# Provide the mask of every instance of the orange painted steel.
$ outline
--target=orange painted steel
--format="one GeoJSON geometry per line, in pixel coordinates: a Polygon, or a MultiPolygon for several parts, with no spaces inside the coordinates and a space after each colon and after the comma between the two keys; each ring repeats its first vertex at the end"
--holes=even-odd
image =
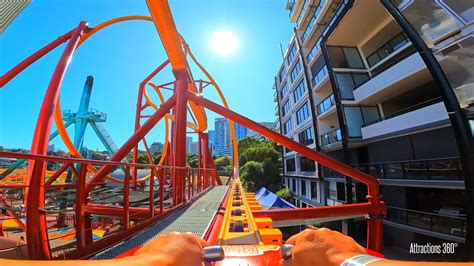
{"type": "MultiPolygon", "coordinates": [[[[149,11],[153,19],[156,28],[169,59],[174,73],[182,71],[186,72],[189,76],[189,84],[188,88],[191,92],[198,93],[198,91],[193,81],[192,75],[188,65],[184,51],[181,43],[179,34],[176,28],[168,2],[165,0],[146,0],[149,11]]],[[[194,113],[196,118],[198,121],[198,128],[195,132],[203,132],[207,127],[207,122],[206,115],[202,107],[191,103],[191,108],[194,113]]]]}

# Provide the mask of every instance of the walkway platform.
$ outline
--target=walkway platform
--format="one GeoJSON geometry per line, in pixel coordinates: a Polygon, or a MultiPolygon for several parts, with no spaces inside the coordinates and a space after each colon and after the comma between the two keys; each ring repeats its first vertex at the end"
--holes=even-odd
{"type": "Polygon", "coordinates": [[[142,245],[155,238],[161,235],[173,232],[191,232],[201,237],[203,237],[225,196],[228,186],[215,186],[195,201],[188,206],[181,209],[170,215],[162,220],[147,228],[130,238],[92,257],[93,260],[102,259],[111,259],[129,250],[142,245]]]}

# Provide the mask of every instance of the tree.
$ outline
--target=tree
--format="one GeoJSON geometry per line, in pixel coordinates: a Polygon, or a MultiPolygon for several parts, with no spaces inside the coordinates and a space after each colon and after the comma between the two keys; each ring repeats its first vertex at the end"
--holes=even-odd
{"type": "Polygon", "coordinates": [[[151,163],[149,161],[148,155],[145,153],[140,153],[137,158],[137,163],[142,164],[147,164],[151,163]]]}
{"type": "Polygon", "coordinates": [[[249,136],[250,137],[246,137],[238,141],[238,149],[239,155],[242,154],[243,151],[249,148],[257,145],[261,143],[261,141],[260,141],[256,138],[249,136]]]}
{"type": "Polygon", "coordinates": [[[2,146],[0,146],[0,151],[3,151],[4,149],[4,147],[2,146]]]}
{"type": "Polygon", "coordinates": [[[279,172],[280,162],[280,153],[275,143],[268,141],[263,141],[253,138],[243,138],[239,144],[239,149],[241,150],[239,154],[239,161],[242,166],[240,169],[241,178],[246,189],[250,191],[255,191],[261,187],[265,187],[272,191],[276,191],[281,187],[280,170],[279,172]]]}
{"type": "Polygon", "coordinates": [[[189,167],[193,168],[197,168],[198,166],[198,159],[197,155],[193,154],[187,156],[187,163],[189,166],[189,167]]]}
{"type": "Polygon", "coordinates": [[[287,200],[291,200],[293,196],[293,195],[289,188],[283,188],[279,190],[276,193],[277,196],[283,199],[287,200]]]}
{"type": "Polygon", "coordinates": [[[214,162],[218,172],[219,172],[226,175],[230,174],[231,167],[231,157],[229,156],[224,156],[217,158],[214,162]]]}

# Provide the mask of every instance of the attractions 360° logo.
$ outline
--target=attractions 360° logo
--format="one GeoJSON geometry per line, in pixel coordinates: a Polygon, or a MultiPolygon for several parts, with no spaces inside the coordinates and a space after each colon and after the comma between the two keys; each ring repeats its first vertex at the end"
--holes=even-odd
{"type": "Polygon", "coordinates": [[[453,254],[458,246],[458,243],[450,243],[434,244],[428,243],[424,244],[412,243],[410,245],[410,249],[409,253],[412,254],[453,254]]]}

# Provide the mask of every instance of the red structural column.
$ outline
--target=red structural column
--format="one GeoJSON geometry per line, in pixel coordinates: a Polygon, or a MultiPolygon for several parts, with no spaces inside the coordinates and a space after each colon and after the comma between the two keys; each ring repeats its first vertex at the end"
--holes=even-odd
{"type": "Polygon", "coordinates": [[[149,182],[149,200],[150,200],[149,204],[150,212],[150,216],[153,217],[154,215],[154,187],[155,173],[155,169],[153,168],[151,168],[149,182]]]}
{"type": "MultiPolygon", "coordinates": [[[[135,132],[140,128],[141,114],[143,106],[142,107],[143,94],[143,90],[144,90],[147,83],[158,73],[165,67],[169,64],[169,60],[166,60],[152,72],[141,82],[139,86],[138,93],[136,108],[135,121],[135,132]]],[[[136,188],[137,186],[137,168],[135,165],[133,168],[132,179],[133,187],[136,188]]],[[[133,150],[132,161],[133,163],[137,163],[138,153],[138,145],[135,145],[134,149],[133,150]]]]}
{"type": "MultiPolygon", "coordinates": [[[[202,153],[203,155],[202,146],[202,134],[205,134],[203,133],[198,133],[198,141],[197,145],[198,155],[198,174],[197,172],[198,179],[199,181],[199,177],[203,175],[203,168],[205,168],[203,165],[203,160],[202,153]]],[[[200,185],[200,182],[198,182],[198,189],[200,185]]]]}
{"type": "Polygon", "coordinates": [[[179,204],[183,202],[183,186],[185,177],[186,157],[186,129],[187,107],[187,101],[185,93],[186,93],[188,86],[188,72],[183,70],[175,73],[176,79],[174,95],[176,95],[176,103],[173,111],[175,119],[173,130],[173,138],[174,144],[173,149],[174,177],[175,184],[173,184],[173,193],[176,194],[175,204],[179,204]]]}
{"type": "Polygon", "coordinates": [[[166,174],[166,168],[161,167],[159,170],[159,182],[160,200],[160,213],[163,213],[164,205],[164,190],[166,174]]]}
{"type": "Polygon", "coordinates": [[[76,196],[75,207],[75,213],[76,235],[76,240],[78,249],[83,249],[86,245],[86,223],[85,218],[86,220],[84,208],[86,203],[86,194],[85,190],[87,170],[87,164],[81,164],[77,182],[76,196]]]}
{"type": "MultiPolygon", "coordinates": [[[[28,252],[30,259],[50,259],[51,257],[45,216],[40,211],[44,205],[44,184],[46,165],[46,161],[34,161],[30,160],[28,164],[28,180],[27,178],[28,187],[25,197],[27,201],[26,207],[27,215],[26,224],[27,228],[26,232],[28,252]]],[[[55,69],[49,84],[41,107],[34,134],[31,150],[32,154],[46,155],[47,153],[49,138],[53,116],[53,112],[57,103],[61,85],[66,70],[83,32],[87,26],[87,22],[81,22],[73,32],[71,37],[55,69]]]]}
{"type": "MultiPolygon", "coordinates": [[[[115,162],[120,162],[147,133],[165,116],[175,103],[175,97],[173,94],[148,120],[139,128],[111,158],[110,161],[115,162]]],[[[106,176],[109,172],[115,168],[115,166],[109,165],[105,165],[89,180],[86,186],[86,191],[91,191],[93,187],[97,186],[100,181],[104,180],[106,176]]]]}
{"type": "Polygon", "coordinates": [[[123,222],[125,230],[129,228],[130,224],[130,216],[129,212],[130,202],[130,170],[131,170],[129,166],[126,166],[125,169],[124,183],[123,190],[123,203],[124,211],[123,218],[123,222]]]}

